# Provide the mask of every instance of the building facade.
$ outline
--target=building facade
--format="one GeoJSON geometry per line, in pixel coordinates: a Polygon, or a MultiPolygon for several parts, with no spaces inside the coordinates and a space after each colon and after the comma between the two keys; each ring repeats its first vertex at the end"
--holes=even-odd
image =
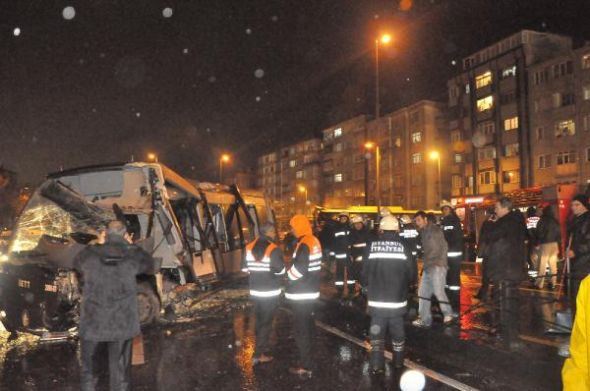
{"type": "Polygon", "coordinates": [[[571,51],[572,43],[570,38],[554,34],[523,30],[481,50],[463,59],[463,72],[448,82],[449,143],[452,147],[451,192],[453,197],[477,194],[499,194],[534,185],[531,136],[533,126],[530,110],[531,101],[529,77],[532,67],[554,57],[571,51]]]}

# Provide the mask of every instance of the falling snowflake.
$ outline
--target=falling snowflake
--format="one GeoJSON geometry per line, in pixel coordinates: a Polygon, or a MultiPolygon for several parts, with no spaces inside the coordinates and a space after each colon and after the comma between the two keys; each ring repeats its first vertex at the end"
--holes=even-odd
{"type": "Polygon", "coordinates": [[[273,22],[277,22],[279,18],[277,18],[279,17],[275,15],[274,16],[273,15],[271,19],[273,22]]]}
{"type": "Polygon", "coordinates": [[[211,133],[211,129],[210,128],[206,128],[206,132],[209,133],[211,133]]]}
{"type": "Polygon", "coordinates": [[[162,14],[164,18],[168,18],[172,17],[173,13],[173,12],[172,8],[168,7],[167,7],[163,9],[162,14]]]}
{"type": "Polygon", "coordinates": [[[408,82],[410,82],[411,78],[410,80],[410,77],[407,77],[406,80],[408,82]]]}
{"type": "Polygon", "coordinates": [[[452,60],[451,63],[454,67],[457,63],[456,60],[452,60]]]}
{"type": "Polygon", "coordinates": [[[257,102],[260,102],[261,101],[261,97],[259,96],[258,96],[255,98],[257,102]]]}
{"type": "Polygon", "coordinates": [[[209,82],[211,83],[215,83],[217,79],[216,78],[215,76],[210,76],[208,79],[209,82]]]}
{"type": "Polygon", "coordinates": [[[140,112],[136,112],[135,114],[137,118],[140,118],[141,117],[141,113],[140,112]]]}
{"type": "Polygon", "coordinates": [[[248,33],[248,35],[252,34],[252,30],[249,28],[248,27],[245,31],[247,35],[248,33]]]}
{"type": "Polygon", "coordinates": [[[75,8],[71,6],[67,6],[62,10],[62,14],[63,18],[67,20],[71,20],[75,17],[76,13],[75,8]]]}
{"type": "Polygon", "coordinates": [[[189,49],[188,48],[184,48],[183,50],[183,54],[188,54],[189,53],[189,49]]]}
{"type": "Polygon", "coordinates": [[[97,112],[97,109],[96,108],[92,108],[92,112],[95,113],[97,112]]]}
{"type": "Polygon", "coordinates": [[[99,54],[100,59],[101,58],[105,58],[106,56],[106,54],[102,52],[99,54]]]}
{"type": "Polygon", "coordinates": [[[16,37],[20,36],[21,32],[21,29],[19,27],[15,27],[13,31],[13,35],[16,37]]]}
{"type": "Polygon", "coordinates": [[[264,77],[265,73],[263,69],[260,68],[255,70],[254,74],[256,78],[260,79],[264,77]]]}
{"type": "Polygon", "coordinates": [[[374,14],[374,19],[379,19],[380,15],[379,17],[379,14],[374,14]]]}

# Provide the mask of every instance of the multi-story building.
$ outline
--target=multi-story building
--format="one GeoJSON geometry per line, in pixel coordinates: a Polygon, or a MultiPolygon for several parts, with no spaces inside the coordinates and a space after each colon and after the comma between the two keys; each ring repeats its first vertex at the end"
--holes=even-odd
{"type": "Polygon", "coordinates": [[[586,184],[590,178],[590,46],[586,45],[580,48],[532,66],[529,72],[531,127],[532,184],[543,186],[566,183],[586,184]]]}
{"type": "Polygon", "coordinates": [[[310,212],[312,205],[319,204],[320,198],[321,158],[320,159],[321,139],[310,139],[292,145],[262,156],[258,160],[258,187],[264,190],[266,196],[275,203],[275,208],[279,214],[290,215],[294,213],[310,212]]]}
{"type": "Polygon", "coordinates": [[[529,80],[532,67],[558,55],[568,53],[572,46],[571,39],[560,35],[523,30],[481,50],[463,59],[463,73],[448,81],[449,103],[449,140],[452,146],[451,185],[452,197],[475,194],[498,194],[530,186],[534,183],[533,168],[531,161],[532,146],[531,141],[532,130],[530,110],[530,100],[531,84],[529,80]]]}

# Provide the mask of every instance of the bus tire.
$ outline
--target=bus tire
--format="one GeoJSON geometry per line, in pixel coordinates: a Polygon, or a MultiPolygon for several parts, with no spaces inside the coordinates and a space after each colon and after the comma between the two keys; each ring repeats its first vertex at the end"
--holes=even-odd
{"type": "Polygon", "coordinates": [[[142,282],[138,284],[137,296],[138,304],[139,319],[141,327],[146,327],[156,322],[159,318],[161,304],[154,289],[149,282],[142,282]]]}

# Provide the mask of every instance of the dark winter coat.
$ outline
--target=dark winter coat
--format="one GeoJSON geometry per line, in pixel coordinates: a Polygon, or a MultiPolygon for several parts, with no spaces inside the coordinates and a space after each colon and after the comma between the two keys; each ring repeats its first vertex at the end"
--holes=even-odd
{"type": "Polygon", "coordinates": [[[350,254],[353,262],[355,261],[359,262],[361,261],[367,245],[369,244],[371,236],[367,229],[363,227],[362,229],[358,230],[356,228],[352,228],[350,232],[349,238],[350,254]]]}
{"type": "Polygon", "coordinates": [[[590,274],[590,211],[574,218],[573,224],[570,229],[571,247],[575,255],[572,261],[572,274],[581,275],[590,274]]]}
{"type": "Polygon", "coordinates": [[[137,246],[130,244],[120,237],[108,236],[105,244],[101,245],[88,246],[78,254],[74,262],[74,267],[82,276],[83,283],[82,290],[81,313],[79,331],[81,339],[96,341],[114,341],[131,339],[140,333],[140,328],[137,297],[137,287],[136,276],[142,274],[153,274],[155,265],[153,258],[146,252],[137,246]]]}
{"type": "Polygon", "coordinates": [[[421,245],[423,254],[422,258],[424,269],[428,269],[434,266],[441,266],[447,268],[448,266],[447,254],[448,250],[448,245],[441,228],[435,224],[429,222],[425,227],[420,230],[421,245]]]}
{"type": "Polygon", "coordinates": [[[525,245],[526,235],[526,228],[522,214],[513,211],[498,219],[491,227],[488,237],[489,246],[485,253],[488,255],[488,265],[487,263],[488,277],[493,281],[520,281],[526,278],[526,249],[525,245]]]}
{"type": "Polygon", "coordinates": [[[556,218],[549,214],[544,214],[539,221],[536,228],[536,236],[538,244],[557,243],[561,243],[561,232],[559,223],[556,218]]]}
{"type": "Polygon", "coordinates": [[[484,221],[480,229],[479,235],[478,248],[478,256],[482,258],[485,262],[489,255],[488,249],[490,244],[489,241],[489,234],[493,227],[494,221],[488,219],[488,220],[484,221]]]}
{"type": "Polygon", "coordinates": [[[449,214],[449,215],[442,217],[440,226],[443,230],[445,238],[448,244],[448,248],[449,256],[456,256],[455,253],[463,253],[464,247],[463,230],[462,232],[461,223],[457,215],[453,213],[449,214]]]}

